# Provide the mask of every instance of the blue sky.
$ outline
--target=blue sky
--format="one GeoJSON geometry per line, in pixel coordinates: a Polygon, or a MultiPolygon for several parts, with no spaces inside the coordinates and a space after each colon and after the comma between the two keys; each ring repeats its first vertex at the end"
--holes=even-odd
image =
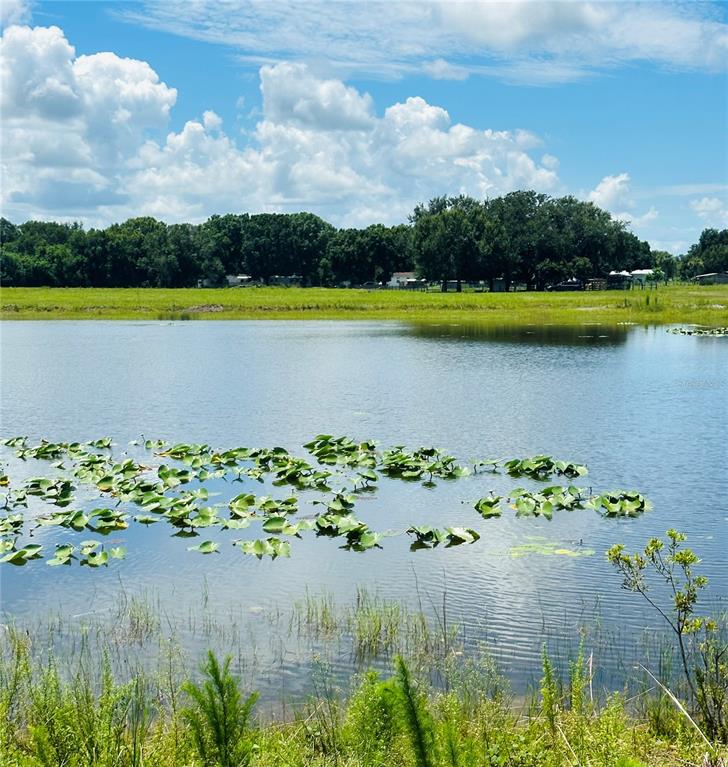
{"type": "Polygon", "coordinates": [[[705,226],[728,227],[728,9],[724,3],[492,2],[293,2],[289,0],[169,0],[139,3],[4,1],[3,6],[2,213],[16,222],[32,218],[79,220],[92,227],[138,215],[153,215],[167,221],[199,221],[214,213],[311,210],[340,226],[403,222],[416,203],[444,193],[493,196],[520,188],[534,188],[553,195],[572,194],[603,206],[655,246],[683,253],[705,226]]]}

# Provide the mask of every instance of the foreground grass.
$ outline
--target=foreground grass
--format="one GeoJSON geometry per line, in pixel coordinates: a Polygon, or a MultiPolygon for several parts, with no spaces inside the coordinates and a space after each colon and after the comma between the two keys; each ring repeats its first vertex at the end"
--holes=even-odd
{"type": "Polygon", "coordinates": [[[620,767],[721,766],[727,753],[724,746],[707,743],[687,719],[664,698],[645,696],[638,707],[616,694],[596,703],[591,694],[588,666],[582,655],[572,663],[569,679],[559,680],[546,657],[541,688],[528,703],[517,705],[495,678],[491,665],[449,657],[444,689],[435,690],[416,678],[402,658],[396,658],[386,680],[372,672],[359,677],[345,696],[319,683],[311,699],[284,717],[261,719],[255,716],[255,696],[244,695],[228,665],[209,654],[200,681],[181,680],[173,671],[133,672],[123,683],[117,680],[104,656],[82,656],[70,674],[63,675],[53,654],[35,655],[31,650],[34,639],[24,633],[8,632],[0,668],[0,766],[5,767],[46,767],[53,764],[74,767],[233,767],[252,766],[427,767],[558,767],[569,765],[620,767]]]}
{"type": "Polygon", "coordinates": [[[421,321],[466,321],[499,324],[537,324],[542,323],[579,324],[588,322],[683,323],[726,325],[728,315],[728,286],[669,285],[652,290],[558,293],[425,293],[405,291],[374,291],[310,288],[152,289],[40,288],[3,288],[0,300],[0,318],[5,319],[381,319],[421,321]]]}

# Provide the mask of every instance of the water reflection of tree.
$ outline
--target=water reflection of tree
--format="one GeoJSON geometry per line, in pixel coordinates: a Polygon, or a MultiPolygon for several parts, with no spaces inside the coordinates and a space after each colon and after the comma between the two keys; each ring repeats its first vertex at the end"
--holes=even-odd
{"type": "Polygon", "coordinates": [[[485,325],[476,323],[454,324],[416,323],[411,326],[408,332],[415,337],[425,339],[438,339],[491,342],[562,346],[613,346],[622,344],[626,341],[629,330],[627,326],[606,325],[580,326],[548,325],[485,325]]]}

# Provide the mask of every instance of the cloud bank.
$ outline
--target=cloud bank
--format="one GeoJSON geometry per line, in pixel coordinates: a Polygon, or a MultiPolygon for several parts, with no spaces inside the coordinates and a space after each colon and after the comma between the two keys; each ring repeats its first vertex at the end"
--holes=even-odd
{"type": "Polygon", "coordinates": [[[309,209],[341,225],[402,222],[416,204],[440,193],[463,193],[483,198],[525,187],[550,192],[558,191],[557,159],[547,154],[539,161],[530,154],[541,146],[538,138],[527,132],[482,130],[453,121],[447,111],[416,96],[390,105],[378,117],[370,96],[337,79],[318,76],[304,63],[283,62],[260,67],[263,116],[243,147],[225,132],[221,117],[208,109],[199,119],[189,120],[179,132],[162,133],[178,95],[146,62],[123,58],[108,52],[79,57],[58,27],[9,27],[2,37],[3,211],[10,218],[76,218],[98,225],[136,215],[153,215],[168,221],[197,221],[219,211],[281,211],[309,209]]]}

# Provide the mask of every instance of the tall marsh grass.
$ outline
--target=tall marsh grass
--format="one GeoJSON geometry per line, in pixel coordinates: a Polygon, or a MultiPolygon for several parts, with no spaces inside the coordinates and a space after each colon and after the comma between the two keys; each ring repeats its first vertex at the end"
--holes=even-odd
{"type": "Polygon", "coordinates": [[[678,284],[651,290],[558,293],[528,292],[506,293],[423,293],[415,291],[378,291],[308,288],[190,289],[3,288],[0,315],[3,319],[389,319],[420,321],[467,321],[498,324],[533,324],[543,323],[580,324],[587,322],[619,322],[724,324],[728,302],[728,286],[701,286],[678,284]]]}
{"type": "Polygon", "coordinates": [[[242,767],[249,765],[399,767],[567,766],[616,767],[723,765],[728,749],[705,742],[676,707],[661,710],[660,726],[642,712],[658,702],[645,694],[641,710],[623,694],[612,694],[599,702],[589,695],[590,666],[582,653],[572,660],[570,672],[563,679],[545,653],[541,688],[526,700],[514,700],[488,663],[463,669],[453,654],[446,689],[434,688],[399,655],[388,673],[364,672],[342,694],[324,682],[314,687],[315,693],[284,718],[263,718],[255,712],[256,695],[243,688],[231,669],[231,661],[208,654],[200,674],[190,680],[162,668],[133,671],[125,681],[114,675],[107,657],[81,658],[64,674],[54,654],[35,655],[32,636],[9,629],[3,637],[0,665],[0,763],[5,767],[181,767],[242,767]]]}

